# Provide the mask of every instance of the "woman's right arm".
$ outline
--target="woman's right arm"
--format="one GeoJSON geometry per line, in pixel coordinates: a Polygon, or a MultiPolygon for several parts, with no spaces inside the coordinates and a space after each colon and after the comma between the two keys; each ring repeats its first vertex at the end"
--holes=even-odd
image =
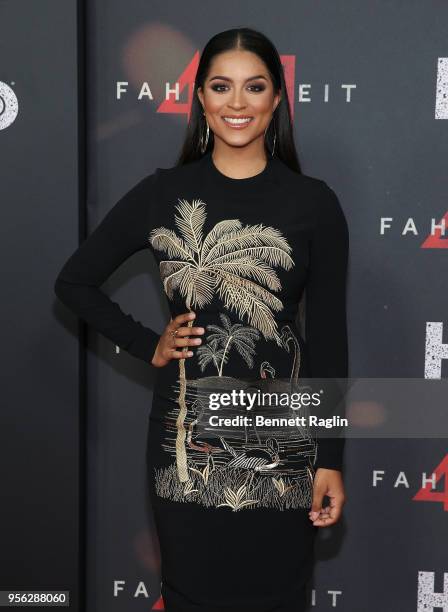
{"type": "Polygon", "coordinates": [[[134,356],[150,364],[162,335],[136,320],[129,314],[124,313],[120,306],[101,290],[101,286],[121,264],[137,251],[148,247],[151,213],[156,201],[155,186],[159,168],[154,173],[145,177],[118,201],[93,232],[66,261],[55,280],[54,290],[58,298],[77,315],[114,343],[134,356]]]}

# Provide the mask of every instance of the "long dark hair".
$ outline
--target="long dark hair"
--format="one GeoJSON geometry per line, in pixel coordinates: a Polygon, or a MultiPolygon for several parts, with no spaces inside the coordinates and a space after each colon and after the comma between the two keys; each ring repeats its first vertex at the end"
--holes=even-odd
{"type": "Polygon", "coordinates": [[[202,106],[197,95],[197,87],[203,87],[213,58],[220,53],[232,50],[244,50],[256,53],[265,64],[271,77],[275,93],[281,92],[281,99],[276,108],[266,133],[265,141],[266,155],[271,156],[275,126],[276,138],[274,156],[280,159],[295,172],[302,173],[295,145],[289,103],[283,69],[278,51],[270,40],[262,33],[256,30],[244,27],[226,30],[213,36],[204,47],[200,58],[195,80],[190,118],[186,131],[184,142],[176,164],[178,166],[197,160],[213,148],[214,138],[211,129],[205,153],[201,152],[201,135],[205,134],[206,125],[202,106]]]}

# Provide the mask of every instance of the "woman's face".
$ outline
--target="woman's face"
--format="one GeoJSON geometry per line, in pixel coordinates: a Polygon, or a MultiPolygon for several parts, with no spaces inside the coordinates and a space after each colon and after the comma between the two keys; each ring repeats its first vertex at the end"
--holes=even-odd
{"type": "Polygon", "coordinates": [[[265,65],[257,55],[249,51],[233,50],[222,53],[215,57],[205,81],[203,90],[198,87],[198,96],[204,109],[209,126],[213,132],[215,139],[220,139],[230,146],[245,146],[257,139],[264,139],[264,133],[271,120],[272,115],[281,97],[274,93],[273,85],[265,65]],[[248,121],[232,122],[232,118],[248,119],[248,121]]]}

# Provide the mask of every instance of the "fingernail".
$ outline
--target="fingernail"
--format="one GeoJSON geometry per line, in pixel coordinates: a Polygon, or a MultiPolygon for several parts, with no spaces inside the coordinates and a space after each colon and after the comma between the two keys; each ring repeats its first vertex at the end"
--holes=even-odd
{"type": "Polygon", "coordinates": [[[192,356],[193,354],[193,352],[192,351],[188,351],[187,355],[188,353],[188,356],[192,356]]]}

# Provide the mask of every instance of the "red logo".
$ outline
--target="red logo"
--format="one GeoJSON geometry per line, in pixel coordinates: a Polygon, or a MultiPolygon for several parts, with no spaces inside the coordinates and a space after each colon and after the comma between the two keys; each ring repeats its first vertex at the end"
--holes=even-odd
{"type": "Polygon", "coordinates": [[[165,610],[164,603],[162,596],[159,597],[159,598],[154,604],[151,609],[153,610],[157,610],[161,611],[165,610]]]}
{"type": "MultiPolygon", "coordinates": [[[[441,227],[437,227],[433,234],[429,234],[425,240],[421,245],[421,248],[448,248],[448,238],[442,238],[442,231],[441,227]]],[[[445,227],[448,228],[448,211],[439,223],[438,225],[440,225],[444,219],[445,221],[445,227]]]]}
{"type": "Polygon", "coordinates": [[[444,478],[444,491],[432,491],[432,483],[428,482],[420,489],[412,499],[415,501],[421,501],[440,502],[444,504],[444,510],[448,512],[448,453],[433,472],[436,478],[436,483],[438,483],[441,478],[444,478]]]}

